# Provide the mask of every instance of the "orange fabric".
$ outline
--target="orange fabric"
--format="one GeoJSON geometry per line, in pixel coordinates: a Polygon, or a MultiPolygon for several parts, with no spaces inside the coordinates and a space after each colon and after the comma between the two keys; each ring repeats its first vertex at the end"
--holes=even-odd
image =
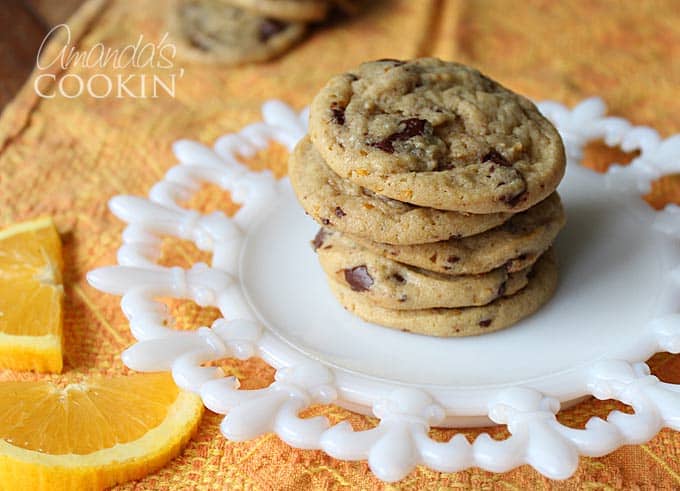
{"type": "MultiPolygon", "coordinates": [[[[178,138],[196,139],[209,144],[220,135],[260,119],[260,106],[266,98],[280,98],[298,108],[305,105],[329,76],[369,59],[388,57],[405,58],[430,54],[471,63],[510,87],[536,99],[549,98],[572,104],[592,94],[604,97],[612,113],[656,128],[665,136],[680,131],[680,10],[675,0],[635,2],[605,1],[533,2],[480,1],[384,0],[370,4],[362,15],[314,29],[304,42],[285,56],[271,63],[234,68],[195,64],[177,59],[174,67],[185,69],[174,98],[162,95],[155,99],[37,98],[30,80],[3,114],[0,123],[0,226],[46,213],[54,216],[63,237],[66,266],[65,373],[52,378],[71,381],[90,373],[126,373],[118,354],[133,342],[117,299],[91,289],[84,280],[87,270],[113,263],[124,225],[107,211],[106,200],[119,193],[144,195],[174,162],[169,145],[178,138]]],[[[447,475],[420,467],[398,484],[382,484],[371,475],[365,463],[338,462],[320,452],[292,450],[271,434],[246,443],[228,442],[218,434],[219,416],[208,412],[197,436],[182,455],[161,471],[120,489],[468,489],[680,489],[680,433],[664,430],[648,444],[623,448],[604,458],[582,458],[577,474],[563,482],[550,481],[526,466],[501,475],[476,469],[447,475]]],[[[167,3],[161,0],[109,1],[90,0],[70,22],[78,49],[87,49],[99,41],[110,47],[133,44],[140,34],[153,41],[163,36],[167,3]]],[[[243,381],[244,388],[262,387],[272,380],[273,370],[260,361],[223,361],[223,368],[243,381]]],[[[618,403],[588,400],[558,416],[566,424],[582,427],[591,415],[606,416],[618,403]]],[[[176,301],[171,305],[181,329],[208,324],[218,313],[176,301]]],[[[163,255],[164,264],[186,265],[201,255],[189,244],[167,240],[163,255]]],[[[658,354],[650,362],[654,372],[664,380],[680,384],[680,356],[658,354]]],[[[680,178],[666,178],[656,185],[648,199],[657,206],[680,198],[680,178]]],[[[309,409],[309,414],[326,414],[334,421],[348,418],[356,428],[369,428],[375,421],[332,406],[309,409]]],[[[206,188],[192,202],[201,209],[235,209],[223,192],[206,188]]],[[[285,151],[275,148],[252,160],[253,167],[271,167],[279,174],[285,173],[285,151]]],[[[73,69],[69,72],[88,76],[97,73],[130,74],[134,69],[73,69]]],[[[602,169],[606,151],[595,146],[587,154],[588,163],[602,169]]],[[[32,379],[35,375],[0,371],[0,379],[32,379]]],[[[449,439],[454,430],[434,430],[436,438],[449,439]]],[[[492,428],[490,433],[498,439],[506,434],[504,428],[492,428]]],[[[480,430],[467,430],[462,433],[474,438],[480,430]]]]}

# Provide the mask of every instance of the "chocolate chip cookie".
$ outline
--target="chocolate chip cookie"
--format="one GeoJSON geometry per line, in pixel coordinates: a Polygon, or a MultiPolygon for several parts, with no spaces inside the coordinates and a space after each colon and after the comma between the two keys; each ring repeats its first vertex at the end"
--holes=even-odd
{"type": "Polygon", "coordinates": [[[394,245],[381,243],[358,237],[351,237],[357,244],[384,256],[406,264],[441,273],[460,275],[479,274],[504,266],[509,272],[515,272],[532,265],[542,253],[549,248],[564,225],[566,220],[559,195],[555,192],[546,199],[528,210],[517,214],[500,226],[479,234],[468,237],[426,244],[406,245],[394,245]]]}
{"type": "Polygon", "coordinates": [[[512,92],[473,69],[466,66],[433,58],[423,58],[410,61],[382,60],[362,64],[354,71],[333,77],[312,101],[310,121],[310,133],[314,144],[330,167],[338,174],[381,195],[425,207],[482,214],[525,210],[551,194],[563,176],[565,168],[565,155],[560,135],[529,100],[512,92]]]}
{"type": "Polygon", "coordinates": [[[419,244],[444,240],[453,237],[466,237],[498,226],[511,217],[510,213],[498,213],[477,215],[419,207],[381,196],[337,175],[327,166],[309,138],[305,137],[298,144],[289,161],[289,176],[297,198],[307,213],[323,226],[375,241],[390,244],[419,244]]]}
{"type": "Polygon", "coordinates": [[[247,10],[228,5],[218,0],[178,0],[173,9],[170,21],[170,29],[177,46],[178,54],[190,60],[226,64],[235,64],[268,60],[284,52],[302,37],[306,28],[304,23],[290,22],[268,18],[247,10]]]}
{"type": "Polygon", "coordinates": [[[400,310],[411,309],[446,308],[485,305],[505,295],[511,295],[526,286],[529,268],[517,273],[509,274],[504,267],[480,275],[446,275],[408,266],[386,258],[361,247],[339,233],[322,229],[313,242],[322,267],[331,280],[344,285],[376,305],[386,308],[400,310]]]}
{"type": "Polygon", "coordinates": [[[328,1],[324,0],[221,0],[225,3],[238,7],[253,11],[260,15],[277,19],[300,22],[305,21],[315,21],[322,20],[325,16],[328,9],[328,1]]]}
{"type": "Polygon", "coordinates": [[[500,298],[484,306],[458,308],[442,308],[411,310],[399,310],[386,308],[375,305],[360,292],[354,291],[344,284],[334,281],[329,282],[332,291],[339,301],[346,309],[369,322],[414,333],[445,337],[468,336],[488,333],[505,328],[532,314],[550,299],[557,286],[557,266],[552,250],[548,250],[535,264],[527,286],[513,295],[500,298]]]}

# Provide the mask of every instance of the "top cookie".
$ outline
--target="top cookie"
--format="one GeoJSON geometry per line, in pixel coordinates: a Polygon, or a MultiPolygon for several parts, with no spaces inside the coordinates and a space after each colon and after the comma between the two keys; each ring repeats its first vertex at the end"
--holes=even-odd
{"type": "Polygon", "coordinates": [[[341,175],[377,193],[421,206],[480,214],[507,211],[517,212],[527,209],[552,193],[565,172],[565,154],[559,134],[529,100],[510,91],[469,67],[432,58],[423,58],[410,61],[382,60],[361,64],[355,72],[334,76],[314,99],[311,109],[310,132],[314,144],[331,168],[341,175]]]}
{"type": "Polygon", "coordinates": [[[328,0],[221,0],[231,5],[251,10],[261,15],[282,20],[295,21],[313,21],[322,20],[325,16],[328,9],[328,0]]]}

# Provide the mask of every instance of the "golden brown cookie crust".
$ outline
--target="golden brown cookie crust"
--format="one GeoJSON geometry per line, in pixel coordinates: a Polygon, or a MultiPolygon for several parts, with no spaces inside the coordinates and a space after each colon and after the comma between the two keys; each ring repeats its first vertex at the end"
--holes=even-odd
{"type": "Polygon", "coordinates": [[[536,263],[527,286],[512,296],[504,297],[484,306],[449,309],[398,310],[382,308],[372,303],[359,293],[335,281],[329,282],[332,292],[345,308],[359,317],[369,322],[413,333],[443,337],[457,337],[479,335],[493,332],[512,325],[535,312],[551,298],[557,286],[558,278],[558,269],[553,252],[549,249],[536,263]]]}
{"type": "Polygon", "coordinates": [[[463,238],[425,244],[405,245],[396,245],[380,243],[358,237],[351,237],[356,243],[388,258],[410,265],[445,274],[466,275],[483,273],[503,266],[510,272],[516,272],[533,264],[540,255],[549,248],[566,222],[564,211],[559,195],[555,192],[546,199],[526,211],[516,214],[504,224],[479,234],[463,238]]]}
{"type": "Polygon", "coordinates": [[[509,274],[504,267],[479,275],[446,275],[408,266],[383,257],[359,246],[351,240],[337,232],[332,232],[321,229],[314,242],[321,266],[331,281],[335,281],[359,293],[369,301],[384,308],[402,310],[463,307],[485,305],[503,296],[512,295],[526,286],[530,267],[520,272],[509,274]]]}
{"type": "Polygon", "coordinates": [[[297,145],[289,160],[289,176],[296,195],[302,206],[308,214],[323,226],[375,241],[391,244],[418,244],[448,239],[452,236],[463,237],[479,233],[497,226],[511,217],[510,213],[498,213],[483,215],[473,215],[420,207],[379,196],[337,175],[327,166],[309,138],[305,137],[297,145]]]}
{"type": "Polygon", "coordinates": [[[425,207],[483,214],[507,211],[518,212],[533,206],[552,193],[564,174],[565,154],[559,134],[529,100],[508,90],[469,67],[432,58],[423,58],[409,61],[383,60],[365,63],[352,72],[333,77],[313,100],[310,118],[310,133],[314,144],[330,167],[338,174],[379,194],[425,207]]]}

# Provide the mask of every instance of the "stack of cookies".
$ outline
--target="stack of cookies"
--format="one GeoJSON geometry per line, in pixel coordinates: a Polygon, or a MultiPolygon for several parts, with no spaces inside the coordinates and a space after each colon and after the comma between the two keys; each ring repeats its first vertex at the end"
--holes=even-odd
{"type": "Polygon", "coordinates": [[[235,64],[264,61],[280,55],[300,40],[306,31],[307,23],[324,20],[330,7],[330,0],[177,0],[170,19],[170,29],[181,55],[190,60],[227,64],[235,64]]]}
{"type": "Polygon", "coordinates": [[[565,154],[559,134],[531,102],[466,66],[429,58],[410,61],[386,60],[364,63],[354,71],[333,77],[313,100],[310,119],[310,134],[299,143],[290,159],[289,174],[294,189],[305,211],[323,226],[312,243],[334,294],[344,307],[367,321],[407,331],[436,336],[466,336],[495,331],[508,326],[533,313],[551,297],[557,284],[557,267],[551,246],[566,219],[556,188],[565,171],[565,154]]]}

